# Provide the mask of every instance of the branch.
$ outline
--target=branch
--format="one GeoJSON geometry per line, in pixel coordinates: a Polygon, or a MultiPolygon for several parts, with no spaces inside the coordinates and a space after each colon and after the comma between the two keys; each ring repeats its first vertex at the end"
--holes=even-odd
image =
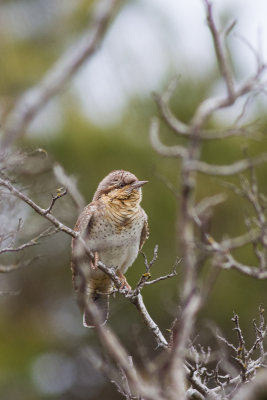
{"type": "MultiPolygon", "coordinates": [[[[118,291],[126,298],[135,305],[138,311],[139,311],[147,326],[153,334],[158,345],[162,347],[167,347],[167,342],[164,337],[160,330],[156,324],[150,316],[143,302],[142,297],[140,293],[132,292],[128,292],[126,288],[121,289],[121,281],[118,277],[114,268],[110,268],[106,266],[106,265],[99,261],[98,264],[98,268],[100,269],[108,275],[114,283],[118,291]]],[[[91,251],[87,246],[83,238],[77,232],[63,224],[47,210],[40,207],[27,196],[13,186],[10,181],[0,178],[0,184],[7,188],[10,192],[17,197],[22,200],[35,210],[39,215],[49,220],[58,230],[66,233],[74,238],[78,239],[81,243],[87,255],[93,259],[93,255],[91,251]]]]}
{"type": "MultiPolygon", "coordinates": [[[[144,285],[151,285],[159,282],[160,281],[165,280],[171,278],[175,276],[177,276],[177,272],[175,268],[174,268],[172,272],[166,275],[162,276],[159,277],[151,281],[146,281],[144,285]]],[[[179,259],[179,263],[181,260],[183,259],[179,259]]]]}
{"type": "Polygon", "coordinates": [[[29,247],[34,246],[39,244],[38,240],[42,238],[42,237],[46,237],[52,235],[58,231],[56,230],[51,231],[51,230],[52,229],[48,228],[32,239],[26,243],[23,244],[17,247],[8,247],[1,249],[0,250],[0,254],[15,252],[18,252],[23,250],[29,247]]]}
{"type": "MultiPolygon", "coordinates": [[[[158,347],[168,348],[168,343],[164,337],[157,324],[154,322],[146,308],[139,288],[138,287],[134,290],[129,291],[129,290],[125,288],[121,288],[121,281],[117,275],[116,270],[113,268],[108,267],[102,263],[103,262],[98,261],[98,268],[100,269],[108,275],[114,283],[117,291],[121,294],[135,306],[141,315],[145,323],[145,324],[152,333],[157,343],[158,347]]],[[[90,250],[89,255],[90,257],[94,257],[90,250]]],[[[84,246],[87,245],[83,242],[84,246]]]]}
{"type": "MultiPolygon", "coordinates": [[[[133,400],[138,398],[131,394],[131,389],[130,389],[127,377],[123,369],[120,367],[119,371],[113,366],[95,352],[92,348],[89,347],[84,350],[86,351],[85,355],[88,360],[94,369],[100,372],[105,376],[106,376],[109,381],[115,385],[118,392],[128,400],[133,400]]],[[[128,355],[129,362],[133,365],[131,358],[128,355]]]]}
{"type": "Polygon", "coordinates": [[[188,168],[192,171],[197,171],[206,174],[210,175],[225,176],[229,176],[237,174],[242,172],[250,168],[261,164],[267,162],[267,152],[253,158],[240,160],[229,165],[214,165],[201,161],[197,160],[193,160],[188,163],[188,168]]]}
{"type": "Polygon", "coordinates": [[[147,285],[151,285],[159,282],[160,281],[164,280],[177,276],[177,272],[176,269],[178,265],[182,260],[182,258],[177,258],[172,270],[173,271],[166,275],[158,277],[153,280],[148,280],[151,276],[150,272],[149,272],[152,265],[156,260],[155,256],[155,252],[152,260],[148,265],[146,260],[146,266],[147,272],[144,274],[142,276],[135,290],[135,292],[138,288],[139,292],[143,287],[147,285]]]}
{"type": "Polygon", "coordinates": [[[162,143],[159,137],[159,123],[157,118],[153,118],[150,125],[150,139],[152,147],[160,154],[164,156],[171,157],[178,157],[185,158],[187,155],[187,150],[183,147],[178,145],[174,146],[167,146],[162,143]]]}
{"type": "Polygon", "coordinates": [[[60,198],[66,195],[67,193],[67,189],[62,187],[62,188],[57,189],[57,194],[55,197],[52,193],[52,199],[49,207],[45,210],[45,214],[47,214],[51,213],[56,201],[60,198]]]}
{"type": "Polygon", "coordinates": [[[101,15],[94,15],[94,25],[87,31],[83,35],[54,65],[46,74],[39,84],[24,94],[17,103],[10,116],[4,129],[4,134],[1,143],[2,152],[9,147],[21,136],[27,127],[34,118],[47,104],[52,98],[61,92],[68,82],[81,66],[86,61],[95,54],[106,33],[109,26],[121,4],[122,0],[101,1],[101,15]]]}
{"type": "Polygon", "coordinates": [[[219,31],[218,31],[214,20],[212,8],[212,4],[207,0],[205,0],[207,17],[208,24],[212,37],[216,54],[217,59],[220,70],[225,82],[227,89],[229,99],[233,99],[235,95],[234,93],[234,89],[231,69],[226,53],[224,46],[221,40],[221,36],[219,31]]]}
{"type": "MultiPolygon", "coordinates": [[[[191,126],[184,123],[175,115],[171,111],[169,104],[170,99],[173,94],[176,87],[178,80],[174,78],[170,83],[167,88],[162,95],[155,93],[153,95],[155,101],[164,120],[167,124],[176,134],[184,136],[189,138],[195,134],[191,126]]],[[[199,131],[198,135],[201,140],[206,140],[223,139],[228,138],[234,136],[240,136],[249,135],[250,124],[244,126],[238,127],[229,128],[221,130],[209,129],[203,129],[199,131]]]]}
{"type": "Polygon", "coordinates": [[[206,121],[210,118],[212,114],[221,109],[229,107],[233,105],[236,101],[238,99],[245,95],[254,90],[263,91],[263,87],[259,86],[259,79],[266,67],[264,64],[253,76],[247,79],[244,84],[240,86],[240,88],[235,91],[234,95],[230,98],[227,96],[209,98],[203,101],[198,107],[192,120],[192,125],[194,129],[200,131],[206,121]]]}
{"type": "Polygon", "coordinates": [[[131,387],[133,387],[135,392],[149,400],[161,400],[162,398],[157,390],[157,386],[145,381],[142,376],[136,369],[130,361],[128,355],[126,351],[110,328],[107,328],[103,325],[97,323],[97,310],[95,310],[95,305],[91,302],[92,303],[87,303],[86,307],[90,310],[91,314],[95,317],[94,320],[96,323],[95,329],[97,330],[98,336],[105,350],[110,356],[117,366],[122,369],[131,387]]]}
{"type": "Polygon", "coordinates": [[[54,173],[57,179],[60,183],[62,185],[67,189],[68,193],[68,194],[72,199],[78,210],[80,211],[84,208],[85,204],[85,202],[79,191],[77,187],[77,183],[75,177],[71,176],[68,176],[65,172],[62,166],[58,164],[55,164],[53,168],[54,173]]]}
{"type": "MultiPolygon", "coordinates": [[[[82,280],[81,284],[82,288],[79,300],[83,307],[86,307],[93,319],[100,340],[104,347],[116,364],[122,368],[128,381],[135,389],[149,400],[160,400],[161,398],[157,390],[157,387],[145,382],[129,362],[128,357],[126,352],[112,331],[99,323],[98,311],[95,305],[86,301],[86,277],[82,270],[80,270],[82,280]]],[[[127,289],[121,289],[121,282],[116,273],[115,269],[109,268],[99,261],[98,268],[105,272],[112,280],[119,291],[134,304],[141,315],[146,325],[152,333],[159,347],[167,348],[168,344],[162,333],[157,325],[150,316],[144,304],[140,293],[128,292],[127,289]]],[[[7,188],[11,193],[22,200],[35,210],[38,214],[47,219],[60,230],[79,240],[83,246],[86,253],[89,257],[93,258],[93,254],[86,244],[82,237],[76,232],[63,224],[53,216],[50,213],[49,209],[43,209],[35,203],[27,196],[14,187],[8,180],[0,179],[0,184],[7,188]]],[[[7,272],[15,268],[5,267],[2,271],[7,272]]]]}
{"type": "MultiPolygon", "coordinates": [[[[229,250],[240,247],[252,241],[253,237],[256,238],[260,237],[260,234],[257,234],[257,230],[248,232],[248,233],[232,239],[230,238],[222,241],[221,243],[216,241],[213,237],[208,234],[205,235],[208,245],[205,247],[207,251],[214,252],[215,254],[213,261],[213,265],[221,269],[234,269],[248,276],[261,280],[267,279],[267,270],[262,270],[256,266],[249,266],[239,262],[233,257],[229,250]]],[[[195,218],[196,223],[199,225],[200,220],[197,218],[195,218]]]]}
{"type": "Polygon", "coordinates": [[[253,243],[255,241],[260,238],[260,233],[259,229],[252,229],[242,235],[233,238],[229,238],[225,239],[220,242],[222,248],[229,250],[228,251],[232,249],[239,248],[249,243],[253,243]]]}
{"type": "Polygon", "coordinates": [[[143,301],[142,295],[140,293],[136,296],[131,296],[130,294],[130,301],[134,304],[141,315],[145,323],[145,324],[153,334],[154,337],[157,343],[158,348],[159,347],[166,348],[168,347],[168,343],[160,330],[158,326],[153,320],[147,310],[143,301]]]}
{"type": "Polygon", "coordinates": [[[181,121],[176,117],[173,115],[168,105],[169,102],[176,88],[178,80],[176,77],[175,79],[171,80],[167,88],[163,93],[164,94],[160,95],[156,93],[153,94],[154,99],[156,102],[161,113],[165,120],[168,124],[175,132],[180,134],[183,135],[188,136],[190,127],[181,121]]]}
{"type": "Polygon", "coordinates": [[[237,394],[233,397],[233,400],[259,400],[263,399],[266,395],[267,389],[267,374],[266,370],[263,370],[259,372],[259,373],[253,381],[246,385],[241,387],[237,394]]]}
{"type": "Polygon", "coordinates": [[[18,263],[17,264],[5,265],[0,264],[0,273],[8,273],[16,270],[21,268],[28,267],[33,262],[39,258],[36,256],[24,262],[18,263]]]}
{"type": "Polygon", "coordinates": [[[62,231],[75,238],[78,237],[78,233],[73,230],[62,223],[55,217],[47,211],[49,209],[44,209],[39,206],[34,202],[26,195],[24,194],[13,186],[9,180],[0,178],[0,185],[1,185],[7,188],[10,192],[12,194],[26,203],[40,215],[50,221],[58,230],[62,231]]]}
{"type": "Polygon", "coordinates": [[[189,365],[185,365],[186,374],[187,378],[192,385],[193,389],[194,388],[198,391],[197,396],[199,397],[192,397],[192,399],[196,399],[203,400],[207,398],[211,400],[216,400],[216,396],[214,394],[211,389],[209,389],[206,385],[202,383],[201,378],[194,373],[193,369],[191,369],[189,365]]]}
{"type": "Polygon", "coordinates": [[[267,270],[263,271],[259,270],[257,266],[249,266],[241,263],[236,260],[235,259],[230,253],[225,253],[225,255],[226,261],[216,262],[215,260],[215,263],[219,268],[224,269],[233,269],[238,271],[244,274],[245,275],[261,280],[267,279],[267,270]]]}
{"type": "MultiPolygon", "coordinates": [[[[143,395],[146,400],[161,400],[162,398],[159,393],[158,387],[151,382],[144,380],[142,375],[137,370],[129,359],[128,355],[126,351],[111,329],[102,324],[99,315],[99,311],[96,305],[92,302],[87,302],[87,271],[85,271],[82,264],[78,266],[80,279],[79,278],[78,298],[78,302],[89,315],[93,322],[99,339],[105,351],[111,358],[120,372],[122,370],[131,388],[137,394],[138,398],[142,398],[143,395]]],[[[115,269],[106,267],[105,265],[99,262],[98,267],[105,272],[107,272],[109,276],[116,275],[116,284],[118,279],[115,269]]],[[[84,246],[85,253],[91,256],[90,250],[84,246]]],[[[82,238],[81,239],[80,243],[84,243],[82,238]]]]}

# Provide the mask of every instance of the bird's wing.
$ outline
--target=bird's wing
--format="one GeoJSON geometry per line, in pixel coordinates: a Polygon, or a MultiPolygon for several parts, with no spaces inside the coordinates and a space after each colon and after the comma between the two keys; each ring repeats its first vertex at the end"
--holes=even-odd
{"type": "MultiPolygon", "coordinates": [[[[73,238],[72,241],[72,252],[71,263],[72,277],[73,283],[75,290],[78,290],[82,283],[80,282],[81,278],[79,272],[79,265],[82,265],[83,262],[88,262],[88,257],[85,253],[85,251],[81,244],[78,240],[73,238]]],[[[75,225],[74,230],[82,235],[84,239],[89,236],[90,230],[90,223],[92,220],[95,210],[95,206],[94,201],[84,208],[77,221],[75,225]]]]}
{"type": "Polygon", "coordinates": [[[141,234],[140,239],[139,251],[141,251],[142,248],[146,240],[148,239],[149,235],[148,219],[146,214],[143,209],[143,211],[145,218],[144,223],[141,234]]]}

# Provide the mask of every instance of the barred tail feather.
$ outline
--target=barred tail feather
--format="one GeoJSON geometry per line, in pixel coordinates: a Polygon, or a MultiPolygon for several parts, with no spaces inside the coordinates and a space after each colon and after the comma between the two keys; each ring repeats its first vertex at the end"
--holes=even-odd
{"type": "MultiPolygon", "coordinates": [[[[96,307],[97,305],[97,308],[99,312],[99,319],[101,324],[104,325],[106,322],[108,318],[109,312],[109,294],[99,293],[95,292],[91,293],[88,298],[88,302],[93,302],[96,307]]],[[[86,327],[90,328],[94,328],[96,326],[95,325],[88,310],[85,310],[83,316],[83,325],[86,327]]]]}

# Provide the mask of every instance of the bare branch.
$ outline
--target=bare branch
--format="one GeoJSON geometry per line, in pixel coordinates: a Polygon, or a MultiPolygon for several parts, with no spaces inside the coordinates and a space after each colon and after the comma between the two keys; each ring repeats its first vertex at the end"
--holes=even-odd
{"type": "Polygon", "coordinates": [[[0,273],[8,273],[22,268],[27,267],[31,264],[36,260],[40,257],[38,257],[36,256],[24,262],[20,262],[16,264],[6,265],[4,265],[0,264],[0,273]]]}
{"type": "Polygon", "coordinates": [[[232,97],[217,97],[209,98],[203,101],[198,107],[192,120],[192,124],[193,130],[201,131],[201,129],[205,123],[211,116],[214,113],[218,110],[228,107],[233,105],[237,99],[253,91],[263,91],[263,85],[260,85],[259,81],[262,74],[266,67],[267,66],[263,65],[257,69],[256,73],[249,78],[237,89],[232,97]]]}
{"type": "Polygon", "coordinates": [[[226,249],[229,250],[242,247],[247,244],[251,243],[256,240],[260,237],[260,233],[258,229],[253,229],[255,230],[250,230],[249,232],[245,233],[242,235],[232,238],[228,238],[221,241],[221,246],[226,249]]]}
{"type": "Polygon", "coordinates": [[[217,28],[215,23],[213,14],[212,5],[209,0],[205,0],[208,24],[209,26],[213,41],[217,59],[220,70],[225,82],[227,89],[229,99],[233,99],[235,95],[234,94],[234,88],[231,68],[224,47],[223,43],[221,39],[221,35],[217,28]]]}
{"type": "MultiPolygon", "coordinates": [[[[195,134],[191,126],[184,123],[179,120],[172,112],[169,105],[169,101],[173,93],[176,86],[178,80],[174,78],[170,83],[166,90],[162,95],[154,93],[154,98],[158,106],[160,112],[164,120],[167,124],[176,134],[188,137],[189,138],[195,134]]],[[[223,139],[228,138],[234,136],[242,136],[247,135],[253,136],[250,133],[251,128],[250,124],[242,126],[236,126],[228,128],[221,130],[207,129],[203,129],[198,132],[198,135],[201,140],[206,140],[223,139]]]]}
{"type": "Polygon", "coordinates": [[[48,220],[61,231],[65,232],[73,237],[78,237],[78,233],[73,230],[62,223],[55,217],[46,210],[48,209],[44,209],[39,206],[34,202],[26,195],[17,189],[11,183],[9,180],[0,178],[0,184],[8,189],[10,193],[14,195],[26,203],[33,209],[41,216],[46,218],[48,220]]]}
{"type": "Polygon", "coordinates": [[[229,253],[225,253],[226,262],[221,261],[219,263],[215,261],[213,262],[219,267],[223,269],[234,269],[244,274],[254,278],[262,280],[267,279],[267,271],[262,271],[256,266],[249,266],[241,263],[234,259],[234,257],[229,253]]]}
{"type": "Polygon", "coordinates": [[[53,168],[54,173],[58,181],[67,189],[68,193],[68,194],[72,199],[78,210],[81,211],[84,207],[85,206],[85,202],[79,191],[77,187],[77,183],[75,177],[71,176],[68,176],[65,172],[62,166],[58,164],[55,164],[53,168]]]}
{"type": "Polygon", "coordinates": [[[261,370],[263,371],[260,371],[256,378],[251,382],[245,386],[242,386],[238,392],[233,398],[233,400],[258,400],[263,399],[266,394],[267,390],[267,374],[266,370],[261,370]]]}
{"type": "Polygon", "coordinates": [[[225,201],[227,197],[225,193],[219,193],[213,196],[207,197],[203,199],[196,205],[194,209],[194,213],[197,217],[204,213],[209,209],[216,206],[225,201]]]}
{"type": "MultiPolygon", "coordinates": [[[[175,276],[177,276],[177,272],[175,268],[171,273],[168,274],[157,278],[151,281],[149,281],[145,282],[145,285],[151,285],[159,282],[160,281],[165,280],[171,278],[175,276]]],[[[182,260],[181,258],[180,261],[182,260]]]]}
{"type": "MultiPolygon", "coordinates": [[[[159,346],[166,347],[167,343],[164,337],[155,323],[150,316],[143,302],[142,297],[140,293],[129,293],[127,289],[121,287],[121,281],[118,277],[115,270],[106,266],[102,262],[98,261],[98,267],[106,273],[112,280],[120,293],[122,294],[132,302],[136,307],[141,314],[147,326],[153,334],[159,346]]],[[[22,200],[35,210],[38,214],[47,219],[59,230],[62,231],[75,238],[79,238],[79,240],[82,244],[84,248],[87,255],[93,259],[93,255],[90,249],[88,249],[86,244],[83,238],[75,231],[63,224],[55,217],[48,212],[47,213],[47,209],[43,209],[35,203],[27,196],[21,192],[12,185],[10,181],[6,180],[0,178],[0,184],[7,188],[11,193],[22,200]]]]}
{"type": "MultiPolygon", "coordinates": [[[[143,396],[149,400],[161,400],[162,398],[159,393],[157,385],[153,385],[153,382],[146,382],[131,362],[126,351],[111,329],[102,324],[99,315],[98,309],[94,303],[87,301],[86,292],[87,292],[86,273],[82,267],[78,265],[80,278],[78,294],[79,298],[78,299],[79,303],[89,314],[92,320],[101,343],[107,353],[118,367],[125,375],[129,384],[137,394],[138,397],[143,396]]],[[[100,262],[99,262],[98,267],[105,272],[112,278],[113,277],[115,282],[113,283],[117,284],[118,277],[112,276],[117,274],[113,268],[109,268],[100,262]]],[[[90,255],[90,250],[85,247],[84,248],[90,255]]],[[[83,239],[81,237],[81,243],[83,243],[83,239]]],[[[154,335],[158,335],[157,331],[154,335]]],[[[140,294],[141,302],[142,298],[140,294]]]]}
{"type": "Polygon", "coordinates": [[[187,155],[187,151],[184,147],[176,145],[177,146],[167,146],[162,143],[159,137],[159,123],[157,119],[153,118],[151,122],[150,129],[150,139],[152,147],[160,154],[164,156],[171,157],[178,157],[185,158],[187,155]]]}
{"type": "Polygon", "coordinates": [[[66,195],[67,193],[67,189],[63,187],[57,189],[57,193],[55,197],[52,193],[52,198],[50,206],[45,210],[45,214],[51,213],[55,203],[58,199],[66,195]]]}
{"type": "Polygon", "coordinates": [[[182,258],[177,258],[177,259],[172,269],[172,272],[166,275],[162,276],[159,277],[153,280],[146,281],[144,285],[151,285],[159,282],[159,281],[171,278],[178,275],[176,269],[179,263],[180,264],[182,260],[182,258]]]}
{"type": "Polygon", "coordinates": [[[17,247],[8,247],[1,249],[0,250],[0,254],[8,253],[17,252],[21,251],[29,247],[34,246],[39,244],[38,240],[44,237],[46,237],[54,234],[58,231],[56,230],[51,230],[51,228],[47,228],[49,229],[46,229],[38,235],[26,243],[23,244],[17,247]]]}
{"type": "MultiPolygon", "coordinates": [[[[33,119],[48,102],[55,96],[61,92],[68,82],[85,61],[95,53],[104,37],[108,27],[121,4],[123,0],[112,0],[108,1],[102,1],[101,14],[93,16],[94,24],[89,30],[85,32],[77,43],[63,55],[47,73],[41,81],[33,88],[24,94],[17,103],[8,120],[6,125],[1,143],[1,147],[2,151],[11,146],[19,136],[21,136],[27,127],[33,119]]],[[[99,3],[97,6],[100,7],[99,3]]]]}
{"type": "Polygon", "coordinates": [[[252,167],[252,166],[256,166],[261,164],[267,162],[267,153],[263,153],[256,157],[248,159],[243,159],[233,163],[229,165],[215,165],[209,164],[205,162],[196,160],[190,162],[188,168],[193,171],[197,171],[206,174],[210,175],[225,176],[229,176],[237,174],[242,172],[252,167]]]}
{"type": "Polygon", "coordinates": [[[176,77],[175,79],[171,80],[167,88],[162,95],[156,94],[155,92],[153,96],[158,106],[161,113],[165,120],[168,124],[174,131],[174,132],[178,133],[182,135],[188,136],[190,127],[184,123],[177,118],[177,117],[173,115],[168,105],[169,102],[176,88],[178,80],[176,77]]]}
{"type": "MultiPolygon", "coordinates": [[[[160,330],[157,324],[154,322],[146,308],[141,294],[140,293],[140,288],[137,287],[135,290],[129,291],[125,288],[121,288],[121,281],[117,275],[115,269],[107,267],[103,263],[99,261],[98,264],[98,268],[100,269],[108,275],[114,283],[116,287],[118,292],[121,294],[132,303],[133,303],[141,315],[146,325],[152,333],[157,343],[158,347],[167,348],[168,344],[166,340],[160,330]]],[[[92,256],[91,251],[90,254],[92,256]]],[[[86,246],[86,244],[83,245],[86,246]]]]}
{"type": "Polygon", "coordinates": [[[145,323],[145,324],[153,334],[156,341],[158,347],[166,348],[168,347],[168,343],[164,337],[158,326],[153,320],[147,310],[143,301],[143,299],[140,293],[136,296],[134,296],[130,297],[130,301],[134,304],[141,315],[145,323]]]}

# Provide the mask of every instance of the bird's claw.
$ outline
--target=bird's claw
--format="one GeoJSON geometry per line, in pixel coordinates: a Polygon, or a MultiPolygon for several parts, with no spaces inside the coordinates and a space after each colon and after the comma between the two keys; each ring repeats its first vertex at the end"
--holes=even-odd
{"type": "Polygon", "coordinates": [[[97,269],[98,265],[99,257],[99,255],[97,251],[95,251],[94,254],[94,259],[92,260],[90,260],[90,266],[93,270],[97,269]]]}
{"type": "Polygon", "coordinates": [[[121,286],[120,284],[120,289],[126,289],[127,291],[131,291],[132,288],[131,287],[128,283],[125,276],[120,272],[122,271],[117,271],[117,275],[120,280],[121,286]]]}

